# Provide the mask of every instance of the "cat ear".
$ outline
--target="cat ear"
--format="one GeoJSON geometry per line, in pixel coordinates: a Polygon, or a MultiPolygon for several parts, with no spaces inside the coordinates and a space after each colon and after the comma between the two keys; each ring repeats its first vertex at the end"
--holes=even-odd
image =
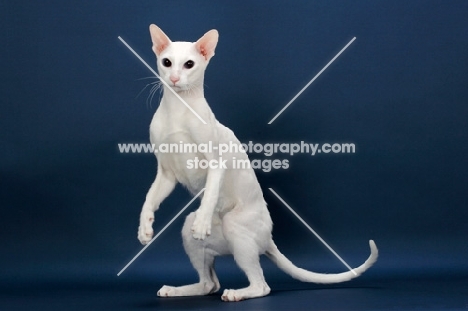
{"type": "Polygon", "coordinates": [[[153,45],[152,49],[157,56],[159,56],[162,51],[168,47],[171,42],[171,41],[168,37],[160,28],[153,24],[151,24],[149,28],[153,45]]]}
{"type": "Polygon", "coordinates": [[[204,56],[206,60],[210,60],[210,58],[216,53],[214,53],[218,40],[218,31],[213,29],[209,31],[195,43],[196,48],[199,53],[204,56]]]}

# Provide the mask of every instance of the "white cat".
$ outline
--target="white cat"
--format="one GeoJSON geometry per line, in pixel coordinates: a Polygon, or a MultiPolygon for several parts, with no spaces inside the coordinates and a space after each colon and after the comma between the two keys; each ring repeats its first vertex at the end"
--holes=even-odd
{"type": "MultiPolygon", "coordinates": [[[[378,251],[373,241],[370,241],[371,255],[364,264],[354,270],[355,274],[350,271],[338,274],[323,274],[310,272],[295,266],[279,251],[272,239],[272,221],[259,184],[252,168],[234,169],[231,163],[232,158],[248,160],[246,153],[238,152],[225,154],[227,168],[216,167],[205,169],[187,168],[187,160],[199,159],[218,160],[218,152],[197,152],[192,154],[182,153],[157,153],[157,175],[147,194],[141,213],[138,237],[142,244],[147,244],[153,236],[154,213],[174,188],[177,182],[183,184],[194,195],[205,188],[200,206],[197,211],[187,216],[182,232],[184,248],[200,278],[199,283],[179,287],[163,286],[157,293],[162,297],[204,295],[216,292],[221,288],[214,269],[214,257],[220,255],[232,254],[237,264],[245,273],[250,283],[248,287],[236,290],[226,289],[222,295],[222,301],[235,301],[268,295],[271,290],[265,281],[258,257],[264,253],[283,270],[294,278],[305,282],[326,283],[334,283],[346,281],[354,278],[366,271],[377,259],[378,251]]],[[[215,29],[208,32],[196,42],[173,42],[156,25],[151,25],[150,30],[153,46],[157,59],[157,65],[160,76],[207,124],[203,124],[198,117],[185,106],[165,84],[162,99],[150,125],[150,139],[152,144],[185,143],[205,144],[211,141],[215,147],[220,143],[240,143],[232,131],[217,121],[204,97],[203,85],[205,69],[214,54],[218,39],[218,33],[215,29]]]]}

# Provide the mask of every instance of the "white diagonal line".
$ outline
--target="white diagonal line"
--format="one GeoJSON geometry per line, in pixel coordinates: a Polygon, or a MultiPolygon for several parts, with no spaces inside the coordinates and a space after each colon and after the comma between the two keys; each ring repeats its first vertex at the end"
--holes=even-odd
{"type": "Polygon", "coordinates": [[[278,118],[280,114],[281,114],[309,87],[326,69],[344,52],[353,42],[356,38],[355,36],[338,54],[336,54],[334,58],[328,62],[322,70],[317,74],[300,90],[298,94],[293,97],[282,109],[282,110],[278,112],[276,116],[268,122],[268,124],[272,124],[276,118],[278,118]]]}
{"type": "Polygon", "coordinates": [[[290,207],[272,188],[268,188],[291,212],[312,232],[335,256],[355,275],[357,275],[355,271],[334,251],[314,230],[290,207]]]}
{"type": "Polygon", "coordinates": [[[160,230],[156,236],[154,236],[152,240],[146,244],[140,252],[136,255],[134,257],[116,276],[120,276],[137,258],[149,247],[151,243],[155,240],[173,223],[190,205],[196,198],[200,196],[205,189],[204,187],[203,189],[188,202],[174,217],[160,230]]]}
{"type": "Polygon", "coordinates": [[[161,82],[166,86],[167,86],[170,91],[191,111],[203,124],[207,124],[193,109],[193,108],[188,105],[163,79],[158,75],[156,71],[155,71],[137,54],[126,42],[126,41],[119,36],[118,39],[136,56],[153,74],[158,77],[161,82]]]}

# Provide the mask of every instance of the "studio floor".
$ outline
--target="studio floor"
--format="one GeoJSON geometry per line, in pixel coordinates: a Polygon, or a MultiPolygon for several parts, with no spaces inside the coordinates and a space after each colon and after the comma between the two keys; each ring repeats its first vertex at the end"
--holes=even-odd
{"type": "MultiPolygon", "coordinates": [[[[315,285],[306,289],[288,289],[287,285],[278,290],[273,289],[269,296],[258,299],[253,299],[236,303],[225,303],[220,300],[220,293],[202,297],[166,298],[160,298],[155,295],[159,285],[150,283],[134,282],[95,283],[63,284],[39,284],[22,287],[16,286],[2,289],[0,296],[0,310],[222,310],[357,310],[361,311],[372,310],[468,310],[468,283],[464,277],[433,278],[407,278],[366,281],[355,284],[351,283],[344,285],[331,287],[315,285]]],[[[279,287],[273,283],[273,287],[279,287]]]]}

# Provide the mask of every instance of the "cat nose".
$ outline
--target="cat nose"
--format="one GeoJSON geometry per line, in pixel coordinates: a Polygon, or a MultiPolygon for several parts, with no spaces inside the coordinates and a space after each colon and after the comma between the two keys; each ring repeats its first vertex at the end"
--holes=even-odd
{"type": "Polygon", "coordinates": [[[177,77],[171,76],[170,79],[173,84],[176,84],[180,79],[181,78],[177,77]]]}

